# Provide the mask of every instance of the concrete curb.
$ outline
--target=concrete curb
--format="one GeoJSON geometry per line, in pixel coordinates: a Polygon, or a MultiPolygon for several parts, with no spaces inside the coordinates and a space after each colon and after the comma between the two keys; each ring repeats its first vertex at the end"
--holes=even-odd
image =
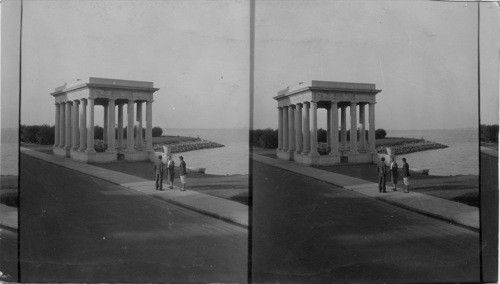
{"type": "Polygon", "coordinates": [[[416,192],[404,193],[400,190],[395,192],[379,193],[378,188],[378,184],[371,182],[314,168],[289,161],[279,160],[256,154],[252,154],[252,159],[255,161],[320,180],[333,185],[362,194],[388,203],[399,207],[447,221],[475,230],[480,229],[479,216],[479,209],[475,207],[416,192]]]}
{"type": "MultiPolygon", "coordinates": [[[[248,206],[229,200],[190,190],[183,191],[177,190],[172,190],[156,191],[154,181],[102,168],[84,163],[78,162],[66,158],[51,155],[21,147],[21,153],[25,154],[38,159],[74,170],[92,176],[102,179],[117,185],[129,188],[142,193],[200,213],[242,226],[247,228],[249,224],[248,212],[249,212],[248,206]]],[[[169,185],[163,184],[165,190],[169,185]]]]}

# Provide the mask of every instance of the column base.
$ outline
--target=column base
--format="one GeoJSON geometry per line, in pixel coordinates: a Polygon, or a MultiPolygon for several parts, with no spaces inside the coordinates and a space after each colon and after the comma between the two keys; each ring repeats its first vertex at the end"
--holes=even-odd
{"type": "Polygon", "coordinates": [[[294,159],[294,152],[286,151],[277,151],[277,157],[280,159],[291,161],[295,160],[294,159]]]}
{"type": "Polygon", "coordinates": [[[67,157],[67,154],[66,149],[58,147],[54,147],[56,148],[53,148],[53,153],[58,156],[65,157],[67,157]]]}
{"type": "Polygon", "coordinates": [[[340,164],[341,160],[340,155],[320,155],[317,153],[314,153],[310,154],[300,154],[295,156],[295,161],[302,164],[309,165],[313,166],[318,165],[324,166],[340,164]]]}
{"type": "Polygon", "coordinates": [[[117,160],[117,154],[115,153],[99,152],[88,150],[90,151],[83,151],[71,150],[70,154],[72,159],[75,160],[88,163],[90,162],[99,163],[107,163],[112,162],[117,160]]]}

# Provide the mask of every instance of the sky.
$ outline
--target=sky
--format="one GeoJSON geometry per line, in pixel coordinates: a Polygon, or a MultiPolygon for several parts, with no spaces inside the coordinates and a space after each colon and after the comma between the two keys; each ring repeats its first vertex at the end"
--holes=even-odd
{"type": "MultiPolygon", "coordinates": [[[[160,90],[154,94],[153,125],[168,128],[247,128],[252,114],[254,128],[277,127],[277,102],[271,98],[287,86],[310,80],[373,83],[382,91],[377,95],[376,127],[388,129],[440,129],[474,127],[478,126],[477,3],[426,1],[297,1],[256,1],[255,22],[255,50],[254,113],[249,115],[250,4],[247,0],[186,1],[79,1],[24,0],[23,12],[21,124],[54,124],[54,102],[50,94],[57,87],[73,80],[94,77],[150,81],[160,90]]],[[[498,65],[500,25],[498,3],[482,3],[481,8],[481,123],[498,123],[498,65]]],[[[16,76],[19,50],[16,31],[20,1],[4,0],[2,5],[2,127],[17,126],[18,92],[16,76]]],[[[326,110],[319,111],[319,126],[326,128],[326,110]]],[[[96,107],[96,124],[102,124],[102,108],[96,107]]]]}
{"type": "MultiPolygon", "coordinates": [[[[448,129],[478,126],[477,33],[477,3],[421,1],[257,1],[256,8],[255,71],[255,110],[259,115],[254,117],[254,128],[278,127],[277,102],[272,98],[285,87],[312,80],[369,83],[375,83],[377,89],[383,90],[377,95],[376,114],[376,128],[393,129],[448,129]]],[[[498,123],[498,85],[499,17],[498,5],[494,3],[482,3],[481,14],[481,24],[485,26],[481,50],[482,66],[481,94],[483,101],[481,105],[483,123],[498,123]]],[[[319,127],[326,128],[326,112],[323,108],[318,113],[319,127]]]]}
{"type": "MultiPolygon", "coordinates": [[[[90,77],[97,77],[154,82],[154,87],[161,89],[154,94],[153,113],[153,125],[168,128],[247,128],[249,124],[249,2],[231,0],[223,1],[66,1],[25,0],[23,10],[21,124],[54,124],[54,99],[50,94],[57,87],[67,82],[90,77]]],[[[96,123],[102,125],[102,107],[96,107],[96,123]]]]}

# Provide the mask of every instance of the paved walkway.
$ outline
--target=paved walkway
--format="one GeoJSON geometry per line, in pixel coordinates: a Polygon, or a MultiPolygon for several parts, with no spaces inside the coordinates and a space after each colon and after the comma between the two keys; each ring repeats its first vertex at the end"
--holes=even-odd
{"type": "MultiPolygon", "coordinates": [[[[182,191],[177,186],[172,190],[168,190],[168,185],[163,184],[164,191],[156,191],[154,181],[127,174],[109,170],[99,167],[79,162],[66,158],[48,154],[22,147],[21,148],[21,153],[67,168],[93,176],[121,186],[127,187],[148,195],[194,210],[198,212],[212,216],[246,227],[248,227],[248,206],[232,201],[190,190],[182,191]]],[[[17,224],[17,215],[15,224],[17,224]]]]}
{"type": "Polygon", "coordinates": [[[256,161],[313,178],[350,190],[414,211],[418,212],[478,230],[479,228],[479,209],[475,207],[447,200],[416,192],[404,193],[400,190],[395,192],[389,190],[388,193],[379,193],[378,184],[360,179],[338,174],[323,170],[299,164],[294,162],[271,158],[253,153],[252,159],[256,161]]]}

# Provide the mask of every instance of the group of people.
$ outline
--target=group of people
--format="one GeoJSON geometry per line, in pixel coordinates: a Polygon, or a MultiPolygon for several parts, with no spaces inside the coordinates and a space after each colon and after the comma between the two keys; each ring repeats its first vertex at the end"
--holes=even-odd
{"type": "MultiPolygon", "coordinates": [[[[175,177],[175,163],[172,159],[172,155],[168,155],[168,159],[165,165],[162,160],[162,156],[158,156],[158,160],[155,161],[154,166],[155,182],[155,186],[156,190],[163,191],[163,175],[166,169],[169,183],[169,189],[173,189],[173,185],[175,177]]],[[[186,164],[183,157],[179,156],[180,163],[179,167],[180,171],[180,180],[182,184],[181,191],[186,191],[186,179],[187,173],[186,168],[186,164]]]]}
{"type": "MultiPolygon", "coordinates": [[[[377,170],[379,177],[379,192],[386,193],[386,184],[387,168],[385,163],[385,159],[383,156],[377,166],[377,170]]],[[[397,185],[399,173],[398,170],[398,165],[393,157],[391,161],[389,168],[389,172],[391,176],[391,180],[393,184],[393,191],[397,191],[397,185]]],[[[403,182],[405,186],[404,193],[408,193],[410,189],[410,175],[409,166],[407,162],[406,163],[406,158],[402,158],[403,164],[402,168],[403,182]]]]}

